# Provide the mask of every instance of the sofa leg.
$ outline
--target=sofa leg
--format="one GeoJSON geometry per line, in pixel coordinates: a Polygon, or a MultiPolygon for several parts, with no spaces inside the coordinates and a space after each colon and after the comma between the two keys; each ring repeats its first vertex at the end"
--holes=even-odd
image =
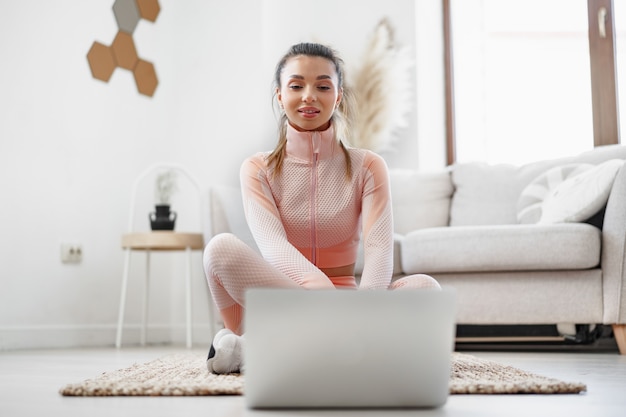
{"type": "Polygon", "coordinates": [[[626,324],[613,324],[612,327],[615,338],[621,355],[626,355],[626,324]]]}

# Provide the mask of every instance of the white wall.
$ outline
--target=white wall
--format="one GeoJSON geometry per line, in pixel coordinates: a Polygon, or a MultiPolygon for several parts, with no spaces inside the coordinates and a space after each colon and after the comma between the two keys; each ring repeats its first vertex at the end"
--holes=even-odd
{"type": "MultiPolygon", "coordinates": [[[[0,246],[0,349],[66,346],[111,345],[114,341],[123,259],[119,236],[126,231],[132,182],[147,167],[160,160],[181,164],[193,173],[205,187],[213,183],[237,184],[239,164],[246,155],[273,147],[275,122],[270,107],[273,66],[290,44],[314,39],[335,45],[348,64],[362,53],[366,38],[379,19],[385,15],[396,25],[398,39],[414,48],[419,37],[416,19],[440,31],[439,22],[415,14],[418,9],[440,4],[438,0],[405,0],[390,2],[354,0],[320,0],[302,10],[298,3],[285,0],[160,0],[161,12],[155,24],[141,20],[133,36],[139,56],[154,63],[160,83],[152,99],[138,94],[130,72],[117,68],[108,84],[92,78],[85,55],[95,40],[110,45],[117,31],[110,0],[73,0],[53,1],[26,0],[0,3],[0,115],[0,189],[5,190],[2,199],[0,246]],[[75,266],[60,263],[60,242],[80,243],[84,252],[83,262],[75,266]]],[[[184,341],[184,260],[181,254],[154,254],[150,322],[156,327],[149,335],[150,342],[184,341]]],[[[416,162],[442,160],[443,154],[435,145],[432,156],[418,155],[422,136],[432,144],[444,140],[438,116],[429,117],[431,128],[417,126],[417,111],[397,144],[397,151],[384,155],[391,167],[416,167],[416,162]]],[[[201,253],[194,254],[194,313],[196,343],[208,344],[208,294],[201,267],[201,253]]],[[[133,258],[125,341],[137,342],[141,310],[138,302],[142,287],[143,257],[137,253],[133,258]]],[[[196,208],[180,195],[173,205],[179,212],[178,231],[199,228],[196,208]]],[[[429,75],[434,104],[438,102],[440,50],[425,51],[438,63],[415,73],[429,75]]],[[[148,230],[147,212],[152,208],[149,193],[144,191],[136,222],[139,229],[148,230]]],[[[418,52],[418,63],[429,64],[418,52]]]]}

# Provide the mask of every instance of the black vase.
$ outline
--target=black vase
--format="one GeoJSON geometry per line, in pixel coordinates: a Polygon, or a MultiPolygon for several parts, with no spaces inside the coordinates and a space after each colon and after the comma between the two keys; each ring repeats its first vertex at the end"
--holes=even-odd
{"type": "Polygon", "coordinates": [[[152,230],[174,230],[175,223],[177,215],[176,212],[170,210],[170,205],[155,205],[156,212],[150,212],[149,217],[152,230]]]}

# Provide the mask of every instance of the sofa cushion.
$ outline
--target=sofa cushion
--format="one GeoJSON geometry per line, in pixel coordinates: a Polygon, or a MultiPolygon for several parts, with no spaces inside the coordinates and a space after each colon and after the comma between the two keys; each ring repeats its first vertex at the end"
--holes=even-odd
{"type": "Polygon", "coordinates": [[[520,194],[524,188],[541,174],[554,167],[574,163],[584,163],[596,165],[611,159],[626,159],[626,146],[620,145],[604,145],[574,156],[539,161],[519,166],[504,164],[493,165],[484,163],[473,162],[456,164],[451,167],[452,173],[452,180],[455,191],[451,202],[450,221],[450,226],[517,224],[517,205],[520,194]]]}
{"type": "Polygon", "coordinates": [[[465,226],[424,229],[407,234],[402,241],[401,250],[402,269],[405,274],[447,272],[525,271],[538,270],[567,270],[592,268],[598,265],[600,260],[601,234],[600,229],[585,223],[564,223],[552,225],[506,225],[484,226],[465,226]]]}
{"type": "Polygon", "coordinates": [[[466,163],[453,166],[452,173],[452,178],[455,191],[452,201],[450,216],[450,226],[512,224],[517,223],[516,216],[516,202],[520,193],[521,189],[516,178],[517,170],[515,166],[506,164],[491,165],[486,163],[466,163]]]}
{"type": "Polygon", "coordinates": [[[542,205],[542,213],[539,223],[546,224],[564,222],[576,222],[585,221],[603,208],[606,204],[618,171],[624,165],[624,161],[619,159],[613,159],[600,164],[566,180],[553,189],[547,196],[542,205]]]}
{"type": "Polygon", "coordinates": [[[559,166],[552,168],[541,174],[525,187],[519,198],[517,206],[517,219],[519,223],[526,224],[537,223],[541,218],[543,202],[551,192],[565,180],[593,167],[591,164],[574,163],[559,166]]]}
{"type": "Polygon", "coordinates": [[[438,172],[420,172],[413,170],[389,170],[391,188],[394,223],[394,232],[401,234],[405,234],[411,231],[428,227],[448,226],[450,205],[453,189],[449,171],[445,170],[438,172]]]}

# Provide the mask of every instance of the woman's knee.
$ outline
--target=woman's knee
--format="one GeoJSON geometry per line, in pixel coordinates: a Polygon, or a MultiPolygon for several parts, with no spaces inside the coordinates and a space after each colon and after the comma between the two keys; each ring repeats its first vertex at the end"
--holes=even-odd
{"type": "Polygon", "coordinates": [[[215,268],[217,263],[221,260],[225,259],[224,254],[233,252],[233,248],[237,246],[241,242],[233,233],[221,233],[212,237],[205,247],[203,254],[203,262],[204,268],[207,273],[211,267],[215,268]]]}
{"type": "Polygon", "coordinates": [[[395,281],[390,285],[390,289],[441,289],[440,284],[432,277],[428,275],[424,274],[416,274],[414,275],[406,276],[399,279],[395,281]]]}

